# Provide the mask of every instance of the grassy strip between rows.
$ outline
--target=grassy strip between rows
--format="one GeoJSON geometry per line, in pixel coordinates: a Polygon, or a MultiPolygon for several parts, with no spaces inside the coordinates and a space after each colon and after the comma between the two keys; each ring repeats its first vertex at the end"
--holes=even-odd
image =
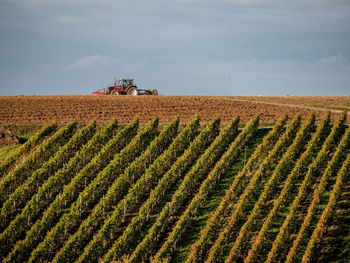
{"type": "Polygon", "coordinates": [[[79,224],[80,220],[82,220],[88,215],[88,211],[94,207],[94,206],[105,193],[107,190],[110,184],[129,164],[135,158],[147,147],[150,142],[157,134],[158,118],[154,118],[148,125],[133,138],[129,144],[113,157],[113,160],[94,178],[90,184],[85,187],[83,191],[80,192],[77,200],[73,202],[67,212],[62,215],[59,221],[50,231],[45,238],[32,253],[29,262],[36,262],[40,259],[51,260],[64,243],[62,242],[68,239],[70,231],[75,231],[79,224]]]}
{"type": "Polygon", "coordinates": [[[292,232],[296,229],[295,224],[298,222],[297,217],[298,210],[299,210],[303,200],[307,197],[314,180],[320,173],[319,166],[325,163],[329,157],[329,153],[330,149],[334,149],[337,143],[336,143],[343,132],[343,128],[345,120],[344,114],[337,122],[333,127],[331,132],[323,146],[321,150],[314,161],[311,165],[307,174],[302,184],[299,189],[298,195],[294,200],[289,210],[289,212],[280,229],[272,245],[272,247],[268,254],[267,258],[267,262],[278,262],[285,257],[288,252],[290,245],[290,236],[292,232]]]}
{"type": "Polygon", "coordinates": [[[156,158],[164,152],[170,145],[177,133],[179,122],[179,118],[175,118],[175,120],[164,128],[157,138],[153,140],[145,152],[140,157],[136,158],[128,168],[113,183],[109,189],[107,194],[101,198],[98,204],[94,208],[92,213],[80,224],[78,231],[73,234],[64,245],[56,254],[52,262],[74,262],[84,248],[86,244],[90,239],[93,233],[95,233],[102,225],[107,214],[111,212],[115,204],[121,200],[128,188],[132,186],[139,177],[144,173],[148,166],[152,164],[156,158]]]}
{"type": "Polygon", "coordinates": [[[59,130],[53,135],[44,143],[40,145],[36,151],[26,158],[25,162],[20,165],[14,170],[10,173],[3,177],[0,184],[0,206],[2,206],[4,202],[15,189],[25,182],[26,179],[45,162],[59,149],[59,147],[65,144],[76,130],[77,122],[72,122],[59,130]]]}
{"type": "MultiPolygon", "coordinates": [[[[198,180],[200,180],[207,174],[209,170],[217,161],[220,156],[237,133],[239,118],[237,117],[228,125],[224,129],[205,152],[197,161],[190,171],[186,174],[180,186],[174,194],[171,202],[164,206],[163,207],[155,222],[152,226],[147,235],[138,246],[129,261],[131,262],[140,261],[145,254],[150,250],[153,244],[152,244],[160,233],[160,231],[165,229],[167,225],[169,217],[173,214],[177,212],[181,205],[198,186],[198,180]]],[[[133,235],[135,235],[136,230],[140,231],[141,227],[146,222],[145,217],[147,214],[142,213],[141,208],[138,215],[132,222],[123,234],[123,237],[118,241],[119,245],[118,251],[125,251],[125,247],[133,235]],[[124,233],[128,233],[125,236],[124,233]]]]}
{"type": "Polygon", "coordinates": [[[292,171],[287,177],[286,181],[280,195],[279,196],[274,203],[273,207],[270,211],[269,215],[265,219],[263,225],[257,235],[251,247],[245,260],[247,262],[257,262],[260,257],[261,249],[263,241],[267,239],[267,231],[276,219],[275,218],[280,208],[286,205],[287,200],[289,200],[287,197],[295,193],[292,191],[296,184],[298,178],[301,178],[307,171],[308,166],[313,160],[315,154],[322,145],[325,138],[329,133],[330,125],[330,115],[328,112],[324,117],[317,130],[307,147],[307,149],[299,159],[292,171]]]}
{"type": "Polygon", "coordinates": [[[21,210],[27,201],[31,199],[38,189],[50,176],[54,175],[56,171],[61,169],[78,150],[92,137],[96,130],[96,123],[94,120],[91,124],[84,127],[74,134],[66,144],[60,147],[58,151],[46,162],[29,177],[26,182],[16,189],[3,204],[0,215],[0,230],[2,231],[17,214],[21,212],[21,210]]]}
{"type": "Polygon", "coordinates": [[[238,155],[243,148],[246,142],[252,135],[256,130],[258,126],[259,122],[259,116],[257,115],[247,124],[243,130],[231,145],[227,151],[216,165],[202,184],[197,195],[193,199],[180,218],[165,242],[155,256],[155,261],[160,262],[166,258],[170,258],[180,239],[184,232],[192,221],[193,216],[199,208],[205,201],[206,197],[210,194],[220,176],[228,170],[236,159],[238,155]]]}
{"type": "MultiPolygon", "coordinates": [[[[260,165],[258,170],[251,174],[249,173],[246,175],[249,179],[247,187],[242,186],[241,192],[243,192],[242,195],[236,196],[236,188],[229,192],[234,194],[230,197],[234,197],[237,201],[233,204],[228,205],[234,205],[234,208],[231,213],[228,214],[225,219],[225,223],[222,230],[208,252],[207,262],[215,262],[221,258],[227,246],[228,240],[232,239],[231,237],[236,234],[236,232],[232,233],[229,231],[230,227],[228,224],[230,220],[234,220],[238,215],[238,205],[242,208],[247,205],[242,202],[243,198],[242,196],[245,191],[247,196],[247,192],[245,189],[251,185],[256,185],[261,182],[268,177],[270,173],[273,169],[276,164],[280,159],[287,148],[291,145],[294,138],[300,127],[300,116],[297,116],[288,127],[285,133],[279,139],[273,148],[265,158],[260,165]]],[[[260,183],[260,187],[264,186],[260,183]]],[[[231,188],[235,185],[233,184],[231,188]]]]}
{"type": "MultiPolygon", "coordinates": [[[[312,131],[314,130],[314,126],[311,121],[310,124],[305,126],[297,135],[297,136],[274,170],[272,174],[266,183],[260,195],[258,195],[258,199],[255,203],[253,208],[243,224],[235,241],[231,249],[227,262],[238,261],[243,261],[247,254],[248,253],[250,240],[254,239],[254,232],[260,227],[264,217],[269,210],[269,206],[271,206],[271,200],[274,200],[279,195],[279,187],[285,183],[286,176],[291,172],[296,162],[302,158],[302,154],[304,151],[312,131]]],[[[254,185],[248,195],[248,199],[243,202],[248,202],[253,199],[255,186],[254,185]]],[[[244,212],[240,212],[241,216],[244,212]]]]}
{"type": "MultiPolygon", "coordinates": [[[[57,129],[57,125],[55,124],[48,124],[38,131],[32,136],[22,145],[16,150],[14,151],[3,160],[0,165],[0,178],[1,178],[16,164],[17,164],[25,159],[25,155],[30,153],[30,152],[36,145],[40,144],[43,139],[50,135],[57,129]]],[[[11,146],[7,146],[8,149],[11,149],[11,146]]]]}
{"type": "Polygon", "coordinates": [[[39,204],[32,199],[26,206],[21,215],[11,222],[12,228],[8,232],[7,239],[13,239],[17,240],[19,235],[18,232],[19,226],[26,226],[25,221],[28,218],[37,218],[43,213],[41,218],[35,222],[28,220],[28,227],[35,223],[31,229],[26,234],[25,239],[17,242],[13,250],[6,259],[7,262],[19,261],[25,261],[32,250],[45,236],[47,232],[58,220],[65,208],[71,204],[76,199],[80,192],[114,156],[118,152],[125,147],[136,134],[138,125],[138,119],[136,118],[133,123],[126,126],[122,129],[114,136],[117,128],[117,122],[113,121],[93,137],[84,148],[71,159],[68,165],[58,172],[43,184],[38,193],[40,202],[39,204]]]}
{"type": "Polygon", "coordinates": [[[277,122],[274,127],[272,131],[264,138],[262,143],[260,144],[246,164],[243,169],[235,178],[232,184],[234,186],[230,188],[225,196],[220,203],[218,207],[209,219],[201,232],[198,240],[192,245],[191,250],[188,257],[186,261],[187,263],[194,262],[200,262],[204,259],[205,252],[208,248],[209,244],[214,238],[218,232],[220,228],[215,225],[220,225],[223,218],[225,214],[229,213],[229,203],[233,203],[230,197],[233,190],[237,190],[237,186],[241,180],[245,179],[247,171],[254,171],[258,168],[259,163],[273,146],[276,142],[280,136],[282,132],[288,116],[282,116],[277,122]]]}
{"type": "Polygon", "coordinates": [[[311,224],[316,221],[316,214],[318,205],[322,200],[323,195],[324,195],[327,188],[327,185],[333,174],[336,174],[338,168],[344,160],[349,152],[350,136],[350,128],[348,128],[339,145],[336,151],[322,176],[319,184],[317,188],[314,192],[312,201],[310,206],[309,206],[307,214],[303,222],[298,234],[293,243],[293,245],[288,254],[286,259],[286,263],[292,263],[296,261],[300,261],[302,257],[304,250],[305,252],[303,245],[308,238],[307,233],[310,232],[311,224]]]}

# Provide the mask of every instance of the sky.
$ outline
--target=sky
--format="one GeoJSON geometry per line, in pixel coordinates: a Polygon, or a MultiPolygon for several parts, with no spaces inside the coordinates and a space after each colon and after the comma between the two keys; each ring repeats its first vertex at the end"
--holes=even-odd
{"type": "Polygon", "coordinates": [[[114,83],[114,78],[133,78],[140,89],[157,89],[161,95],[350,95],[350,1],[344,0],[147,0],[0,0],[0,95],[35,95],[88,94],[114,83]]]}

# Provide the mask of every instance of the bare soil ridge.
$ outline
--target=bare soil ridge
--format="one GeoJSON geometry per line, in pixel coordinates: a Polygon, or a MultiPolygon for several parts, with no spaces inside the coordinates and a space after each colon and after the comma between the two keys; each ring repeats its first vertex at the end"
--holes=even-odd
{"type": "Polygon", "coordinates": [[[19,138],[11,131],[7,129],[1,128],[0,131],[0,146],[4,145],[19,144],[19,138]]]}

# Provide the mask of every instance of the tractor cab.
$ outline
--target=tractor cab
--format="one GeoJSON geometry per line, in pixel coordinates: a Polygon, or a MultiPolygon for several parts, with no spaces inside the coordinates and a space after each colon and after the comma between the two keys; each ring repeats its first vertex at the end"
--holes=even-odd
{"type": "Polygon", "coordinates": [[[130,86],[134,86],[133,83],[133,79],[119,79],[118,82],[119,83],[115,86],[125,89],[130,86]]]}

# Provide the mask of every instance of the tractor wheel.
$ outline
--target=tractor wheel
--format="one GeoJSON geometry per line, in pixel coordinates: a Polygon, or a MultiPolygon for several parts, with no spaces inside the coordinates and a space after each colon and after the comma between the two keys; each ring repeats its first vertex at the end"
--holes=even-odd
{"type": "Polygon", "coordinates": [[[139,92],[136,87],[131,87],[127,92],[128,95],[136,96],[139,95],[139,92]]]}
{"type": "Polygon", "coordinates": [[[111,93],[111,95],[120,95],[119,91],[117,90],[113,90],[111,93]]]}

